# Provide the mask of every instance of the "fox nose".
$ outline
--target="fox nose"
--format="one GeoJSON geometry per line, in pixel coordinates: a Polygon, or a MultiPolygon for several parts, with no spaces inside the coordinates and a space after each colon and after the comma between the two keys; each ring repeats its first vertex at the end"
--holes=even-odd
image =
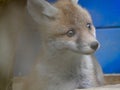
{"type": "Polygon", "coordinates": [[[95,50],[98,48],[99,44],[97,41],[93,41],[95,42],[92,42],[90,47],[95,50]]]}

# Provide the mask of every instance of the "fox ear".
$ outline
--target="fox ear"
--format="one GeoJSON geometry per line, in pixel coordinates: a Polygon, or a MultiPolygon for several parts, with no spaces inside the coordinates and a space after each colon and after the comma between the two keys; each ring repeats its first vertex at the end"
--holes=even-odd
{"type": "Polygon", "coordinates": [[[77,4],[79,0],[70,0],[73,4],[77,4]]]}
{"type": "Polygon", "coordinates": [[[32,18],[40,19],[40,16],[41,14],[51,18],[55,17],[58,12],[58,9],[49,3],[45,0],[28,0],[27,3],[27,7],[28,11],[31,15],[32,16],[34,17],[32,18]]]}

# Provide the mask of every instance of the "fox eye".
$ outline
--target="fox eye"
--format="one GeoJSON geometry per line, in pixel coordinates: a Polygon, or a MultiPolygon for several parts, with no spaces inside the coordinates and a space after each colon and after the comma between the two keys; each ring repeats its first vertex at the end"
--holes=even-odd
{"type": "Polygon", "coordinates": [[[87,23],[87,25],[86,25],[89,30],[93,29],[92,28],[92,24],[91,23],[87,23]]]}
{"type": "Polygon", "coordinates": [[[73,29],[71,29],[66,33],[68,37],[73,37],[75,34],[75,30],[73,29]]]}

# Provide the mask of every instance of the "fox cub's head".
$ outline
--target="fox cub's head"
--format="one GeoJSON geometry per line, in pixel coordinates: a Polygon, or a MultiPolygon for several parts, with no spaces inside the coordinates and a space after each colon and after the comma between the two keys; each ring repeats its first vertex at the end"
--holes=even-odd
{"type": "Polygon", "coordinates": [[[63,50],[68,50],[81,53],[84,54],[90,54],[94,52],[98,48],[99,44],[97,40],[96,39],[95,33],[95,29],[92,22],[91,18],[87,11],[77,4],[78,0],[58,0],[56,3],[52,4],[49,3],[45,0],[28,0],[27,6],[28,10],[28,11],[36,22],[39,23],[41,29],[40,30],[43,37],[43,41],[47,44],[56,49],[63,50]]]}

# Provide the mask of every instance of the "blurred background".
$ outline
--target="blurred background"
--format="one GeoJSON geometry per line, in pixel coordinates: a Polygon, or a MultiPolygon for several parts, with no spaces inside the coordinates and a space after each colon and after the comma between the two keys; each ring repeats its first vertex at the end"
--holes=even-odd
{"type": "MultiPolygon", "coordinates": [[[[100,49],[96,52],[96,56],[98,60],[102,67],[104,73],[107,74],[116,73],[120,73],[120,0],[79,0],[79,4],[81,5],[88,10],[92,17],[93,21],[94,24],[97,30],[97,37],[101,45],[100,49]]],[[[54,2],[57,0],[46,0],[50,2],[54,2]]]]}

